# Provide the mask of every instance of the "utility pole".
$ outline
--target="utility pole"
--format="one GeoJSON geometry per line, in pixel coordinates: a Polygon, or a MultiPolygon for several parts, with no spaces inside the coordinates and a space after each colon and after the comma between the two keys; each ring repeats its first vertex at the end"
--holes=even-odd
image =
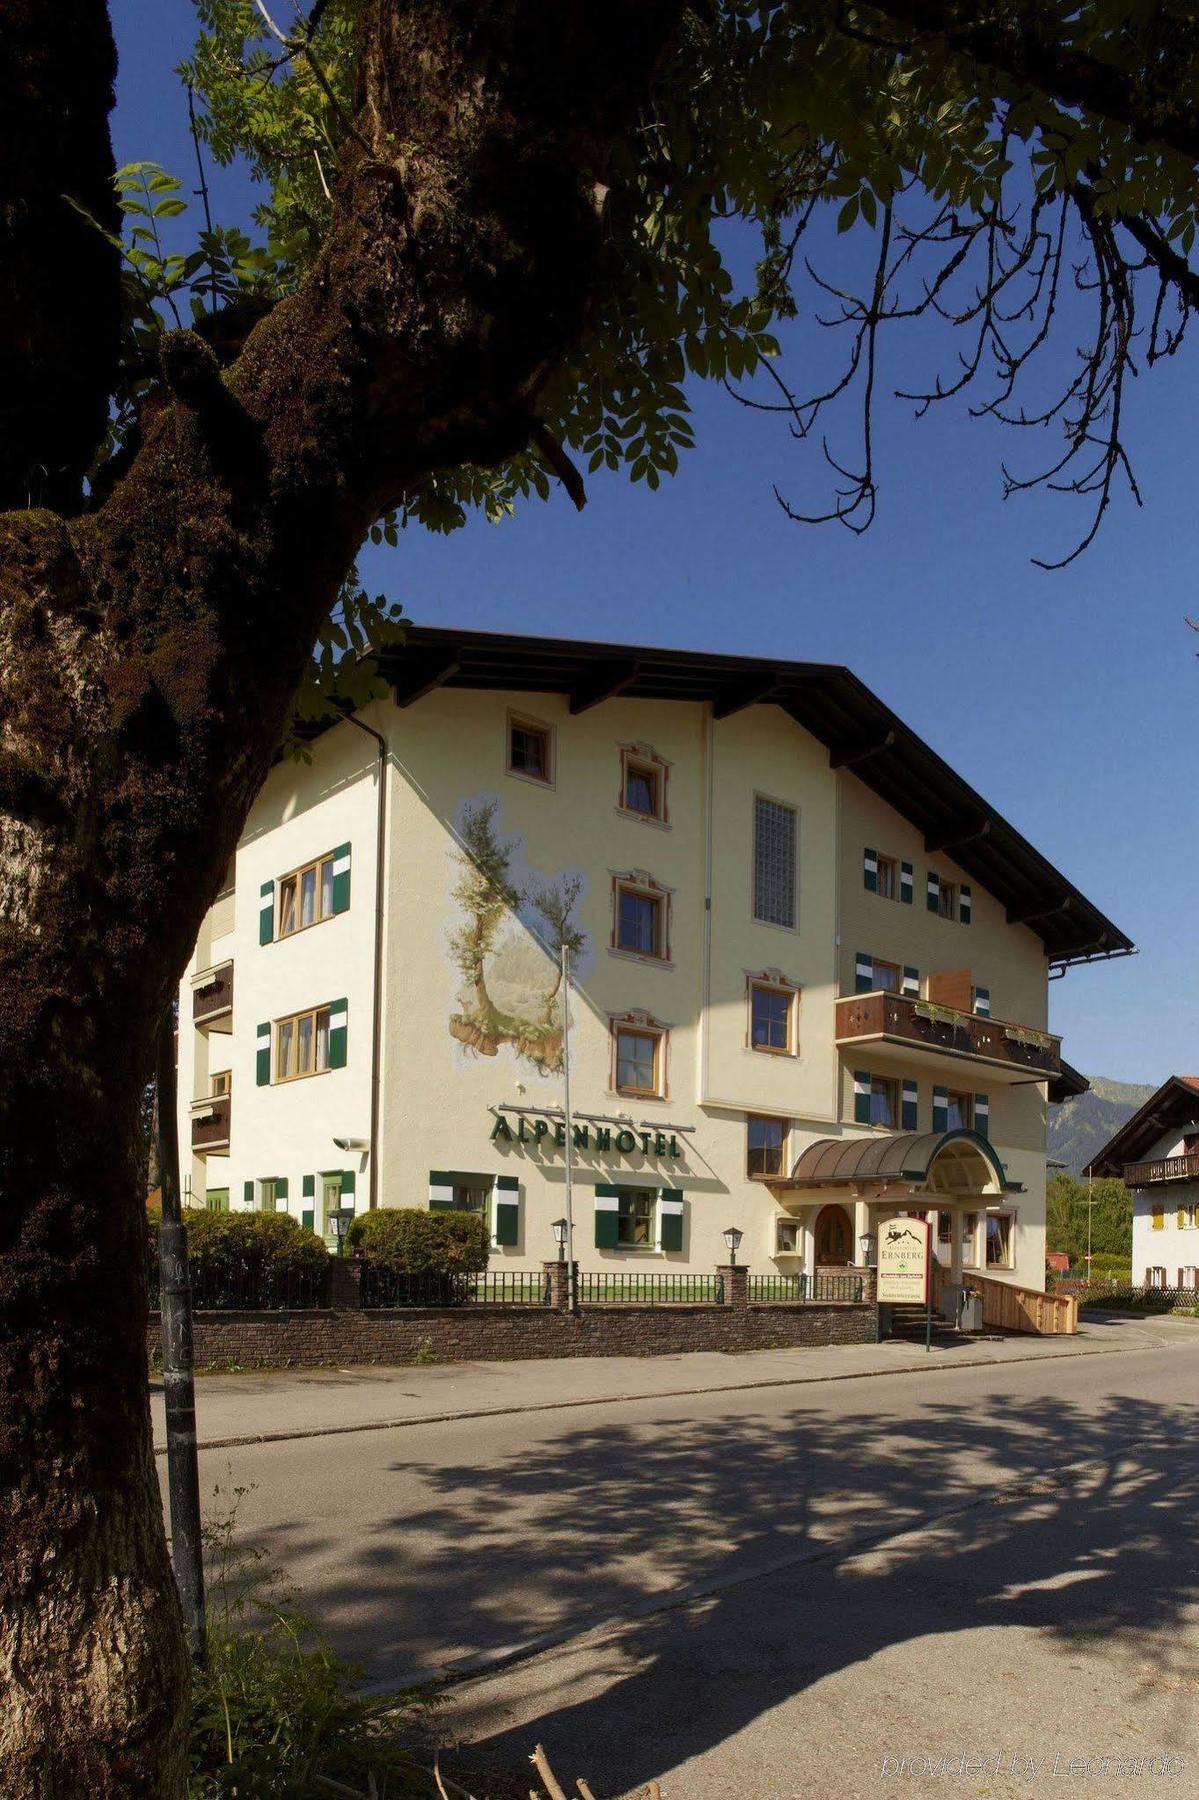
{"type": "Polygon", "coordinates": [[[568,1303],[571,1314],[577,1313],[578,1302],[577,1264],[575,1258],[573,1210],[573,1126],[571,1102],[569,1032],[569,946],[564,942],[561,947],[563,1026],[564,1116],[565,1124],[565,1190],[567,1233],[568,1282],[568,1303]]]}
{"type": "Polygon", "coordinates": [[[190,1275],[179,1188],[175,1050],[172,1016],[168,1009],[159,1034],[156,1068],[159,1159],[163,1216],[159,1232],[159,1264],[172,1562],[193,1661],[201,1667],[206,1660],[206,1625],[194,1387],[194,1355],[190,1275]]]}

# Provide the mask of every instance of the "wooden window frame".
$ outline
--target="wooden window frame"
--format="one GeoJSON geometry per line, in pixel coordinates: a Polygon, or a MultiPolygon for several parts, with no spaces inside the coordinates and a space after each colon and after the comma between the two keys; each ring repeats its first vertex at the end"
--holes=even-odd
{"type": "Polygon", "coordinates": [[[754,1053],[785,1057],[797,1057],[799,1053],[799,1022],[800,986],[774,971],[763,970],[746,974],[746,1046],[754,1053]],[[782,1047],[754,1042],[754,997],[758,991],[783,995],[787,1001],[786,1045],[782,1047]]]}
{"type": "Polygon", "coordinates": [[[330,850],[287,872],[276,880],[275,921],[274,942],[289,939],[336,916],[332,903],[333,865],[335,853],[330,850]],[[315,871],[315,892],[316,908],[314,918],[306,924],[300,923],[301,886],[303,876],[310,871],[315,871]],[[287,884],[295,882],[295,917],[297,922],[288,930],[284,930],[284,895],[287,884]],[[328,912],[323,910],[323,885],[321,872],[325,864],[330,864],[330,903],[328,912]]]}
{"type": "Polygon", "coordinates": [[[955,880],[939,877],[938,890],[938,914],[940,918],[956,922],[959,917],[960,893],[960,884],[955,880]]]}
{"type": "Polygon", "coordinates": [[[328,1022],[333,1009],[328,1003],[320,1006],[305,1009],[295,1014],[282,1017],[272,1022],[272,1085],[280,1085],[330,1072],[328,1060],[323,1068],[316,1067],[287,1074],[279,1074],[280,1060],[280,1041],[283,1027],[290,1024],[293,1028],[293,1043],[296,1049],[298,1061],[299,1025],[303,1019],[311,1019],[314,1062],[318,1035],[317,1023],[321,1015],[325,1015],[326,1021],[325,1039],[327,1060],[331,1030],[328,1022]]]}
{"type": "Polygon", "coordinates": [[[773,1256],[802,1254],[802,1230],[801,1221],[776,1214],[774,1225],[774,1243],[772,1252],[773,1256]],[[781,1242],[785,1231],[792,1236],[793,1241],[789,1246],[781,1242]]]}
{"type": "Polygon", "coordinates": [[[753,1181],[768,1181],[777,1180],[786,1174],[787,1154],[791,1124],[789,1119],[770,1114],[746,1113],[746,1152],[745,1163],[746,1179],[753,1181]],[[780,1127],[781,1131],[779,1146],[779,1169],[770,1171],[753,1169],[751,1165],[754,1149],[750,1141],[751,1129],[756,1124],[767,1124],[780,1127]]]}
{"type": "Polygon", "coordinates": [[[875,892],[879,898],[894,901],[899,900],[899,860],[893,856],[876,853],[876,885],[875,892]],[[883,892],[884,869],[889,870],[890,893],[883,892]]]}
{"type": "Polygon", "coordinates": [[[649,964],[669,965],[671,960],[671,892],[645,871],[633,870],[614,874],[612,878],[612,921],[610,949],[615,953],[649,964]],[[626,892],[656,904],[656,945],[654,951],[644,951],[620,943],[620,897],[626,892]]]}
{"type": "Polygon", "coordinates": [[[1012,1271],[1016,1268],[1015,1249],[1015,1233],[1017,1222],[1017,1213],[1013,1208],[983,1213],[983,1263],[976,1265],[986,1270],[1012,1271]],[[1007,1260],[1002,1262],[993,1262],[990,1257],[990,1239],[988,1227],[992,1219],[1007,1219],[1007,1260]]]}
{"type": "Polygon", "coordinates": [[[902,1113],[902,1082],[900,1078],[872,1073],[870,1094],[873,1113],[873,1099],[877,1088],[887,1088],[893,1097],[892,1116],[890,1122],[871,1119],[871,1128],[897,1131],[901,1129],[902,1113]]]}
{"type": "Polygon", "coordinates": [[[279,1203],[280,1197],[276,1191],[279,1178],[261,1178],[258,1183],[256,1195],[256,1210],[260,1212],[268,1211],[275,1213],[279,1211],[279,1203]],[[270,1197],[270,1206],[266,1205],[268,1189],[270,1197]]]}
{"type": "Polygon", "coordinates": [[[649,746],[641,743],[620,745],[620,785],[617,808],[623,815],[638,822],[663,826],[669,825],[669,807],[668,784],[670,765],[649,746]],[[628,804],[628,776],[635,771],[640,771],[652,777],[658,807],[651,813],[628,804]]]}
{"type": "Polygon", "coordinates": [[[947,1089],[944,1092],[947,1130],[958,1129],[974,1130],[974,1098],[973,1093],[962,1090],[947,1089]],[[966,1122],[963,1127],[955,1127],[948,1124],[949,1104],[955,1099],[964,1103],[963,1115],[966,1122]]]}
{"type": "Polygon", "coordinates": [[[872,991],[890,992],[898,997],[902,997],[904,973],[903,965],[894,964],[885,959],[876,958],[872,955],[871,959],[872,977],[872,991]],[[879,969],[887,970],[894,973],[896,979],[894,987],[881,987],[875,977],[879,969]]]}
{"type": "Polygon", "coordinates": [[[752,798],[749,868],[750,902],[750,916],[753,923],[763,925],[771,929],[795,933],[799,931],[800,911],[800,807],[795,802],[755,789],[752,798]],[[759,802],[785,809],[791,814],[794,822],[793,845],[792,922],[787,924],[760,916],[757,911],[757,830],[759,802]]]}
{"type": "Polygon", "coordinates": [[[660,1190],[650,1184],[630,1182],[617,1188],[617,1240],[615,1248],[619,1253],[640,1255],[653,1254],[657,1251],[659,1233],[659,1214],[660,1190]],[[648,1220],[649,1224],[649,1240],[643,1243],[623,1241],[620,1236],[621,1223],[625,1216],[626,1201],[631,1202],[634,1196],[650,1195],[648,1220]]]}
{"type": "Polygon", "coordinates": [[[642,1011],[611,1016],[610,1021],[610,1046],[609,1091],[643,1100],[668,1098],[667,1063],[669,1029],[663,1022],[642,1011]],[[652,1040],[654,1047],[653,1088],[622,1087],[619,1083],[619,1037],[622,1032],[652,1040]]]}
{"type": "Polygon", "coordinates": [[[505,729],[505,770],[508,775],[541,788],[553,788],[556,780],[556,729],[547,722],[524,714],[508,712],[505,729]],[[544,774],[536,774],[513,765],[512,755],[514,730],[535,734],[544,739],[546,768],[544,774]]]}

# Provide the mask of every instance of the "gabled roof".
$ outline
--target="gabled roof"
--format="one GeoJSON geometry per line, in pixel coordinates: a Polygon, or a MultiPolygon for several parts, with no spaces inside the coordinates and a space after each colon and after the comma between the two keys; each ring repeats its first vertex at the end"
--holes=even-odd
{"type": "Polygon", "coordinates": [[[1163,1132],[1199,1121],[1199,1076],[1173,1075],[1164,1082],[1082,1170],[1083,1174],[1092,1176],[1121,1175],[1125,1163],[1139,1161],[1163,1132]]]}
{"type": "Polygon", "coordinates": [[[1021,1183],[1009,1181],[1004,1166],[988,1140],[974,1131],[958,1128],[942,1132],[877,1134],[860,1138],[823,1138],[803,1150],[785,1185],[835,1186],[866,1181],[903,1180],[924,1183],[937,1156],[950,1144],[964,1140],[973,1145],[991,1168],[1002,1191],[1023,1192],[1021,1183]]]}
{"type": "Polygon", "coordinates": [[[1051,963],[1059,966],[1132,952],[1132,941],[846,667],[577,640],[411,626],[403,645],[383,651],[379,661],[400,706],[408,706],[439,686],[563,694],[576,714],[617,695],[646,700],[710,702],[717,720],[758,702],[778,705],[828,749],[832,768],[846,767],[923,834],[928,855],[947,854],[1005,906],[1009,923],[1027,925],[1041,939],[1051,963]]]}

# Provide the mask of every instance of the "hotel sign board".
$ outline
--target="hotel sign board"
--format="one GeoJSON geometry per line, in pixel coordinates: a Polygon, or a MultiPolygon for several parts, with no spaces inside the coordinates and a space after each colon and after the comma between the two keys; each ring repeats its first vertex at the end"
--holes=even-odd
{"type": "Polygon", "coordinates": [[[877,1297],[880,1302],[928,1304],[930,1290],[930,1228],[928,1220],[910,1215],[880,1221],[878,1235],[877,1297]]]}

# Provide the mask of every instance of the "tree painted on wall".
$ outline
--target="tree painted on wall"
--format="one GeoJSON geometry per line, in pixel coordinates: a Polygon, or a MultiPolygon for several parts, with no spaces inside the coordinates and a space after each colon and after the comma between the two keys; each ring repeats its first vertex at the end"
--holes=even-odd
{"type": "Polygon", "coordinates": [[[450,1015],[449,1034],[477,1055],[495,1056],[506,1043],[544,1075],[560,1073],[563,1065],[562,948],[576,955],[585,947],[586,936],[574,922],[574,912],[583,890],[582,876],[563,874],[519,888],[510,869],[517,840],[502,840],[496,828],[497,802],[493,799],[469,805],[464,811],[459,835],[458,878],[452,893],[464,916],[450,934],[450,951],[463,977],[458,1009],[450,1015]],[[497,964],[507,948],[510,962],[528,945],[530,933],[516,919],[522,903],[535,915],[534,937],[544,954],[544,978],[509,982],[503,999],[497,998],[497,964]],[[510,921],[515,931],[505,940],[502,928],[510,921]]]}

